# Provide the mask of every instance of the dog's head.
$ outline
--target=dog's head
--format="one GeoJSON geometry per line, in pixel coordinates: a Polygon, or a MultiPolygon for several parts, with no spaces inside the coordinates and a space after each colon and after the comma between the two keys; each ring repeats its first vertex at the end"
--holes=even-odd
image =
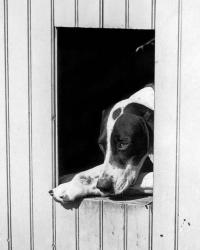
{"type": "Polygon", "coordinates": [[[135,103],[131,103],[126,106],[123,101],[117,104],[110,110],[108,112],[104,112],[103,116],[101,129],[100,131],[99,144],[105,156],[104,165],[103,164],[102,172],[97,183],[97,186],[102,192],[110,194],[119,194],[126,190],[131,184],[135,182],[140,172],[142,166],[148,154],[152,153],[153,145],[153,110],[150,109],[143,105],[135,103]]]}

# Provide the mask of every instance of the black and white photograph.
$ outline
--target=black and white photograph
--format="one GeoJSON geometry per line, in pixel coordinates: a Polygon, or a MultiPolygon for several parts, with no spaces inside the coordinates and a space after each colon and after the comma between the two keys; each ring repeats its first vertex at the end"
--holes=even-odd
{"type": "Polygon", "coordinates": [[[20,1],[8,0],[0,0],[0,196],[0,250],[175,250],[200,250],[200,214],[199,206],[200,188],[199,125],[200,119],[200,28],[200,3],[196,0],[69,0],[24,0],[20,1]]]}

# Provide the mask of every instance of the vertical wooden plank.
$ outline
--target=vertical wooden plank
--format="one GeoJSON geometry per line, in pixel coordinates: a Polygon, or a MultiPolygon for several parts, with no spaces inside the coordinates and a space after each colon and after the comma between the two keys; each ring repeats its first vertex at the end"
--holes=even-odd
{"type": "Polygon", "coordinates": [[[99,27],[99,0],[79,0],[79,27],[99,27]]]}
{"type": "Polygon", "coordinates": [[[152,27],[152,5],[152,0],[129,0],[129,13],[130,17],[129,20],[129,24],[130,28],[137,29],[151,29],[152,27]]]}
{"type": "Polygon", "coordinates": [[[63,208],[60,204],[57,204],[56,209],[57,214],[56,221],[57,222],[56,225],[56,249],[59,250],[67,249],[74,250],[76,249],[75,238],[75,209],[67,209],[63,208]]]}
{"type": "Polygon", "coordinates": [[[125,28],[125,0],[104,0],[104,27],[109,28],[125,28]]]}
{"type": "Polygon", "coordinates": [[[74,27],[75,13],[75,0],[56,0],[54,1],[55,11],[55,26],[70,27],[74,27]]]}
{"type": "Polygon", "coordinates": [[[74,0],[74,17],[75,15],[74,21],[74,25],[75,27],[79,27],[79,0],[74,0]]]}
{"type": "Polygon", "coordinates": [[[88,199],[83,201],[79,209],[79,235],[80,241],[79,246],[80,244],[80,250],[99,250],[99,200],[88,199]]]}
{"type": "MultiPolygon", "coordinates": [[[[57,68],[57,30],[54,25],[54,0],[51,0],[51,113],[52,119],[51,128],[52,150],[52,188],[53,188],[58,185],[57,184],[58,180],[57,157],[57,116],[56,118],[57,112],[57,89],[56,76],[57,76],[56,72],[57,68]]],[[[52,250],[56,250],[56,205],[53,199],[52,200],[52,250]]]]}
{"type": "Polygon", "coordinates": [[[20,3],[16,3],[16,1],[12,0],[8,4],[8,20],[9,28],[8,32],[9,40],[9,97],[10,119],[10,155],[11,177],[11,190],[12,212],[12,245],[13,249],[29,249],[30,245],[30,238],[29,233],[30,229],[29,218],[30,214],[29,213],[29,142],[28,119],[28,61],[27,38],[27,0],[20,1],[20,3]],[[23,210],[23,220],[22,217],[22,208],[23,210]]]}
{"type": "Polygon", "coordinates": [[[57,249],[74,249],[78,250],[91,249],[121,249],[126,250],[134,248],[135,249],[144,249],[151,250],[151,218],[152,216],[151,205],[139,204],[133,202],[135,201],[123,202],[115,202],[105,199],[86,199],[80,204],[75,204],[72,206],[80,209],[73,210],[69,203],[65,209],[58,204],[57,209],[58,216],[57,219],[57,249]]]}
{"type": "Polygon", "coordinates": [[[34,249],[52,249],[52,202],[47,191],[52,188],[52,165],[51,118],[52,120],[51,113],[51,1],[44,1],[34,0],[32,3],[32,68],[32,132],[33,142],[32,146],[33,152],[33,191],[34,233],[35,242],[34,243],[34,249]]]}
{"type": "Polygon", "coordinates": [[[125,0],[125,27],[127,30],[130,26],[129,25],[129,13],[130,15],[129,9],[130,5],[129,7],[129,0],[125,0]]]}
{"type": "MultiPolygon", "coordinates": [[[[75,209],[66,209],[59,204],[57,202],[56,207],[56,229],[55,227],[56,233],[56,249],[59,250],[66,249],[75,250],[76,248],[76,241],[75,218],[75,209]]],[[[56,173],[57,177],[56,175],[57,183],[58,181],[58,133],[57,129],[58,123],[58,115],[57,117],[58,109],[58,102],[57,97],[58,99],[57,91],[58,87],[57,76],[57,35],[57,28],[55,31],[55,94],[54,92],[55,96],[54,95],[55,101],[55,128],[54,133],[56,133],[55,143],[56,145],[55,151],[56,155],[55,163],[57,172],[56,173]]],[[[57,5],[59,1],[54,1],[55,6],[54,19],[54,25],[57,26],[63,26],[62,23],[62,19],[58,19],[58,14],[59,16],[58,10],[59,10],[57,5]]],[[[74,1],[71,1],[72,5],[71,10],[73,9],[73,11],[70,16],[73,15],[72,22],[72,26],[74,26],[74,1]]],[[[58,185],[58,183],[54,184],[58,185]]],[[[64,2],[67,3],[67,1],[64,2]]]]}
{"type": "Polygon", "coordinates": [[[79,245],[80,247],[79,242],[80,244],[79,231],[80,233],[79,228],[79,208],[78,206],[75,210],[75,242],[76,250],[79,250],[80,249],[79,245]]]}
{"type": "Polygon", "coordinates": [[[156,18],[156,0],[151,0],[151,29],[155,29],[155,24],[156,20],[155,16],[156,18]]]}
{"type": "Polygon", "coordinates": [[[145,205],[128,205],[128,224],[127,249],[129,250],[133,249],[136,250],[140,250],[144,249],[145,250],[149,250],[150,248],[150,241],[149,237],[150,233],[150,224],[149,226],[150,220],[149,222],[151,210],[149,205],[143,206],[145,205]]]}
{"type": "Polygon", "coordinates": [[[180,159],[179,182],[179,234],[178,249],[184,250],[189,249],[195,250],[200,249],[200,243],[199,239],[200,231],[200,223],[199,219],[200,215],[199,207],[200,187],[199,181],[200,179],[200,170],[199,166],[200,164],[199,149],[200,135],[199,131],[200,115],[199,108],[200,110],[200,90],[199,86],[200,78],[200,70],[199,72],[200,59],[199,55],[200,47],[199,41],[200,37],[200,33],[199,26],[200,18],[199,14],[200,10],[200,5],[199,1],[195,0],[189,2],[184,0],[182,3],[182,35],[181,40],[182,44],[181,57],[181,93],[180,116],[180,159]]]}
{"type": "Polygon", "coordinates": [[[7,168],[6,161],[6,109],[5,96],[6,98],[5,81],[5,76],[6,44],[6,40],[4,34],[5,32],[6,34],[6,15],[4,15],[4,2],[0,0],[0,56],[0,92],[0,118],[1,116],[0,123],[0,160],[1,164],[0,171],[0,197],[1,195],[0,204],[0,219],[1,223],[0,232],[0,248],[3,249],[7,249],[8,245],[7,239],[8,235],[8,227],[7,218],[8,214],[7,201],[7,184],[6,179],[7,181],[6,166],[7,168]]]}
{"type": "Polygon", "coordinates": [[[152,202],[149,206],[149,250],[153,250],[153,243],[152,245],[153,241],[153,204],[152,202]]]}
{"type": "Polygon", "coordinates": [[[124,213],[123,204],[115,204],[114,202],[104,201],[103,218],[103,249],[106,250],[114,249],[118,250],[122,250],[124,246],[124,241],[123,243],[124,237],[124,213]]]}
{"type": "Polygon", "coordinates": [[[34,230],[33,203],[33,165],[32,158],[33,160],[32,149],[32,59],[31,40],[31,0],[27,0],[27,35],[28,55],[28,124],[29,144],[29,200],[30,220],[30,249],[33,250],[34,248],[34,230]]]}
{"type": "Polygon", "coordinates": [[[156,6],[156,29],[155,46],[156,50],[155,81],[155,121],[154,134],[155,138],[154,143],[154,197],[153,230],[153,249],[174,250],[176,246],[177,234],[177,206],[178,202],[177,197],[178,184],[177,180],[178,168],[178,125],[179,121],[178,110],[178,90],[179,80],[178,76],[179,64],[179,44],[177,40],[179,36],[179,0],[161,1],[157,1],[156,6]]]}
{"type": "Polygon", "coordinates": [[[99,0],[99,28],[103,28],[104,26],[104,0],[99,0]]]}
{"type": "Polygon", "coordinates": [[[100,200],[99,203],[99,250],[102,250],[103,248],[103,200],[100,200]]]}

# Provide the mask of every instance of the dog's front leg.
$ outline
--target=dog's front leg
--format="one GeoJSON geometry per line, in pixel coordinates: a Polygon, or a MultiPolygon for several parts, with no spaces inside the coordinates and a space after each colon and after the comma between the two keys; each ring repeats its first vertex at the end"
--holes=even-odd
{"type": "Polygon", "coordinates": [[[83,198],[89,195],[102,196],[103,196],[103,194],[96,186],[99,177],[102,170],[102,164],[93,168],[79,173],[74,176],[72,180],[66,183],[61,184],[57,187],[52,190],[49,191],[50,195],[52,195],[55,200],[59,202],[66,202],[73,201],[78,198],[83,198]]]}
{"type": "Polygon", "coordinates": [[[141,173],[138,178],[135,184],[131,186],[130,186],[128,191],[133,193],[133,195],[136,191],[136,193],[145,194],[153,194],[153,172],[149,172],[145,173],[141,173]]]}

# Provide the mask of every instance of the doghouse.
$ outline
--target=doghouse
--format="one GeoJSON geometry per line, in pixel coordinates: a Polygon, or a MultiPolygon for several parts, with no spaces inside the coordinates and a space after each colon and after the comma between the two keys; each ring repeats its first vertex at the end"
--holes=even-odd
{"type": "Polygon", "coordinates": [[[199,237],[200,230],[199,215],[199,192],[200,162],[199,154],[200,90],[199,86],[200,44],[199,17],[200,5],[197,0],[188,1],[178,0],[169,1],[141,0],[55,0],[48,1],[30,0],[20,2],[4,0],[0,2],[0,140],[0,187],[1,199],[0,222],[0,249],[125,249],[168,249],[184,250],[200,248],[199,237]],[[58,180],[58,153],[57,130],[58,84],[57,44],[60,28],[109,28],[155,30],[155,121],[153,214],[150,200],[134,201],[112,201],[104,199],[85,199],[79,209],[67,210],[53,202],[48,194],[48,190],[56,185],[58,180]]]}

